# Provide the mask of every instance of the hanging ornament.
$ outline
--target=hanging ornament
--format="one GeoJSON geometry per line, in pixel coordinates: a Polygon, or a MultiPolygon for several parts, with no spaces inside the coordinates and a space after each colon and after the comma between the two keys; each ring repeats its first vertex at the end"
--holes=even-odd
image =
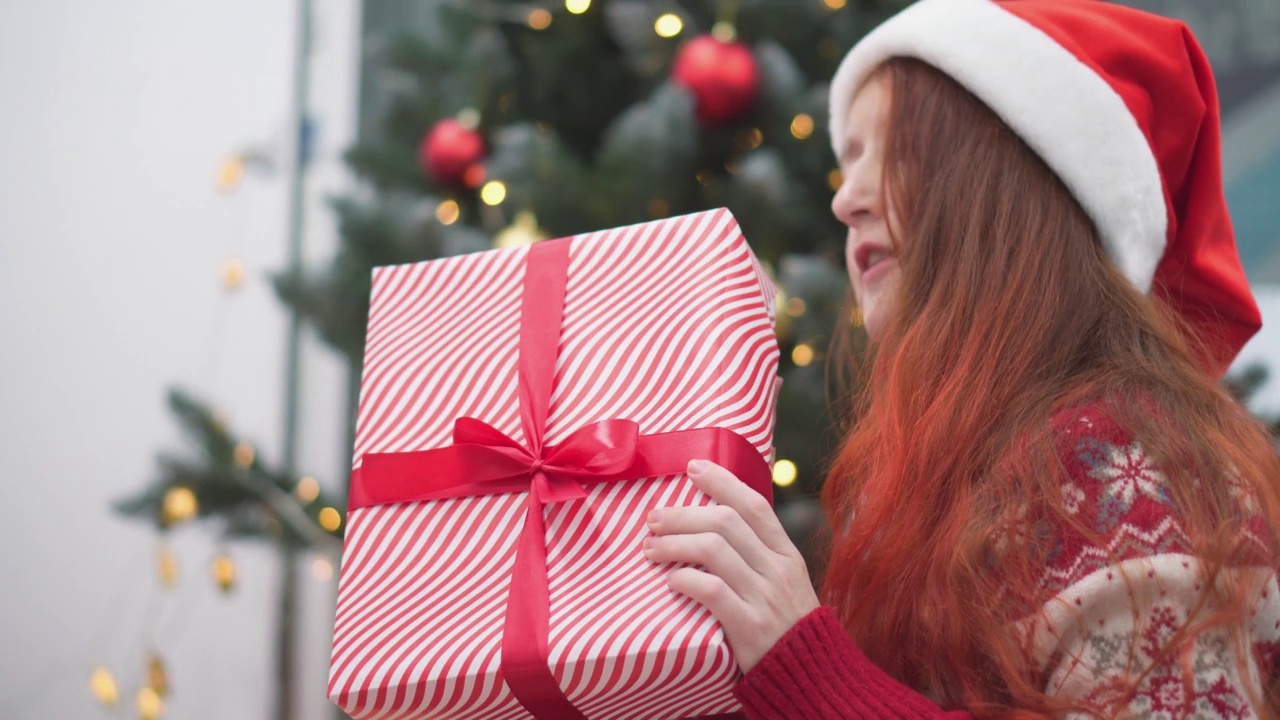
{"type": "Polygon", "coordinates": [[[234,560],[226,554],[219,554],[214,558],[211,569],[213,577],[220,590],[228,594],[234,589],[238,573],[234,560]]]}
{"type": "Polygon", "coordinates": [[[484,175],[473,170],[483,159],[487,151],[484,139],[473,127],[469,127],[458,120],[450,118],[438,122],[423,139],[419,147],[418,156],[421,166],[436,182],[449,185],[470,185],[478,174],[482,179],[484,175]]]}
{"type": "Polygon", "coordinates": [[[526,211],[520,211],[516,216],[514,221],[511,225],[497,233],[494,238],[494,246],[502,249],[529,245],[548,238],[547,234],[538,227],[536,218],[532,212],[526,211]]]}
{"type": "Polygon", "coordinates": [[[698,120],[705,125],[721,125],[737,119],[751,109],[759,93],[760,85],[760,71],[748,46],[739,41],[722,41],[710,35],[702,35],[688,42],[678,52],[673,63],[672,76],[675,82],[688,89],[695,98],[698,120]]]}
{"type": "Polygon", "coordinates": [[[96,666],[91,672],[89,682],[91,691],[98,702],[109,708],[113,708],[119,703],[119,691],[113,673],[107,668],[103,666],[96,666]]]}

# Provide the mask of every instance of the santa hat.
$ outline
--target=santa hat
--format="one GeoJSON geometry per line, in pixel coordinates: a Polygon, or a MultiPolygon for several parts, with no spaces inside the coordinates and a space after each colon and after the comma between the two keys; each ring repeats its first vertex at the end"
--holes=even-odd
{"type": "Polygon", "coordinates": [[[915,57],[943,71],[990,107],[1058,175],[1096,225],[1111,260],[1136,287],[1164,298],[1187,319],[1206,347],[1208,368],[1220,375],[1262,323],[1241,266],[1223,194],[1221,175],[1219,111],[1215,86],[1206,57],[1184,23],[1105,2],[1090,0],[920,0],[872,31],[844,58],[833,80],[830,94],[831,133],[838,157],[846,135],[844,127],[853,96],[870,72],[891,57],[915,57]]]}

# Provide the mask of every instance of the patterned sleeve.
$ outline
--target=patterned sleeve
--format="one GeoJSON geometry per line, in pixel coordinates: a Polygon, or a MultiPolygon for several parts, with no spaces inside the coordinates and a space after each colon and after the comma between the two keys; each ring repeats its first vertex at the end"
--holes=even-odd
{"type": "Polygon", "coordinates": [[[1093,541],[1073,529],[1062,530],[1041,582],[1053,595],[1037,615],[1023,622],[1046,682],[1046,693],[1098,709],[1103,715],[1149,718],[1256,718],[1250,698],[1260,696],[1272,671],[1280,641],[1280,591],[1271,568],[1236,568],[1227,573],[1235,580],[1252,582],[1257,594],[1247,639],[1233,639],[1222,627],[1201,632],[1179,653],[1162,652],[1180,629],[1207,619],[1213,610],[1205,604],[1200,568],[1167,493],[1165,480],[1140,447],[1104,416],[1087,412],[1074,416],[1062,435],[1069,481],[1062,485],[1066,509],[1092,531],[1093,541]]]}

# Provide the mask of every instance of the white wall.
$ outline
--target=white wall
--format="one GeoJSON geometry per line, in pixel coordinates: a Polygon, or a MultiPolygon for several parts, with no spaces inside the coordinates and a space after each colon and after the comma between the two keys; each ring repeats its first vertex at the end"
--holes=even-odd
{"type": "MultiPolygon", "coordinates": [[[[177,383],[212,400],[267,458],[279,459],[285,314],[265,280],[285,259],[286,175],[251,176],[230,196],[214,191],[214,171],[228,152],[261,140],[286,153],[297,3],[250,0],[117,0],[107,3],[46,0],[0,4],[0,420],[0,579],[0,716],[11,719],[108,717],[92,700],[85,680],[93,664],[110,664],[129,695],[140,679],[144,649],[153,644],[168,659],[173,687],[170,718],[268,718],[273,703],[272,650],[276,562],[267,548],[229,545],[242,567],[238,592],[225,598],[208,581],[207,561],[220,547],[211,533],[187,527],[174,535],[183,578],[177,590],[162,592],[155,581],[156,534],[109,511],[110,501],[141,488],[152,476],[156,451],[181,448],[176,427],[164,405],[165,387],[177,383]],[[245,286],[230,296],[219,285],[218,267],[233,253],[249,266],[245,286]]],[[[321,141],[309,202],[308,255],[326,257],[336,234],[320,199],[348,183],[336,159],[354,134],[359,2],[355,0],[317,0],[313,100],[321,141]]],[[[309,339],[305,352],[301,469],[334,484],[343,456],[344,373],[338,360],[309,339]]],[[[333,587],[305,574],[303,682],[300,717],[328,716],[324,687],[333,587]]]]}
{"type": "Polygon", "coordinates": [[[1280,285],[1266,285],[1253,287],[1263,318],[1263,327],[1242,350],[1233,366],[1236,371],[1252,364],[1261,364],[1269,370],[1268,380],[1250,400],[1251,409],[1265,418],[1280,418],[1280,285]]]}

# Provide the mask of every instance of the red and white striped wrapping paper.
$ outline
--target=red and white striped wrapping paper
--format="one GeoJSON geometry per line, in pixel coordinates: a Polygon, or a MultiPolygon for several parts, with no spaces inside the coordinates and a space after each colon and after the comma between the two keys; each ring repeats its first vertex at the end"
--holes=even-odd
{"type": "MultiPolygon", "coordinates": [[[[774,289],[726,209],[572,237],[562,328],[545,440],[553,445],[589,422],[618,418],[636,421],[643,435],[718,426],[735,431],[771,461],[778,355],[774,332],[774,289]]],[[[510,575],[527,492],[364,507],[349,513],[328,689],[331,699],[356,718],[511,719],[531,717],[496,674],[510,575]]],[[[550,614],[549,665],[564,694],[591,720],[687,718],[735,711],[730,689],[738,672],[719,625],[703,607],[668,590],[663,568],[641,556],[646,514],[655,507],[709,502],[681,475],[589,486],[587,498],[545,507],[550,614]]],[[[523,442],[517,399],[516,365],[524,261],[528,248],[514,248],[375,270],[355,450],[356,467],[366,453],[408,452],[449,445],[455,418],[474,416],[523,442]]]]}

